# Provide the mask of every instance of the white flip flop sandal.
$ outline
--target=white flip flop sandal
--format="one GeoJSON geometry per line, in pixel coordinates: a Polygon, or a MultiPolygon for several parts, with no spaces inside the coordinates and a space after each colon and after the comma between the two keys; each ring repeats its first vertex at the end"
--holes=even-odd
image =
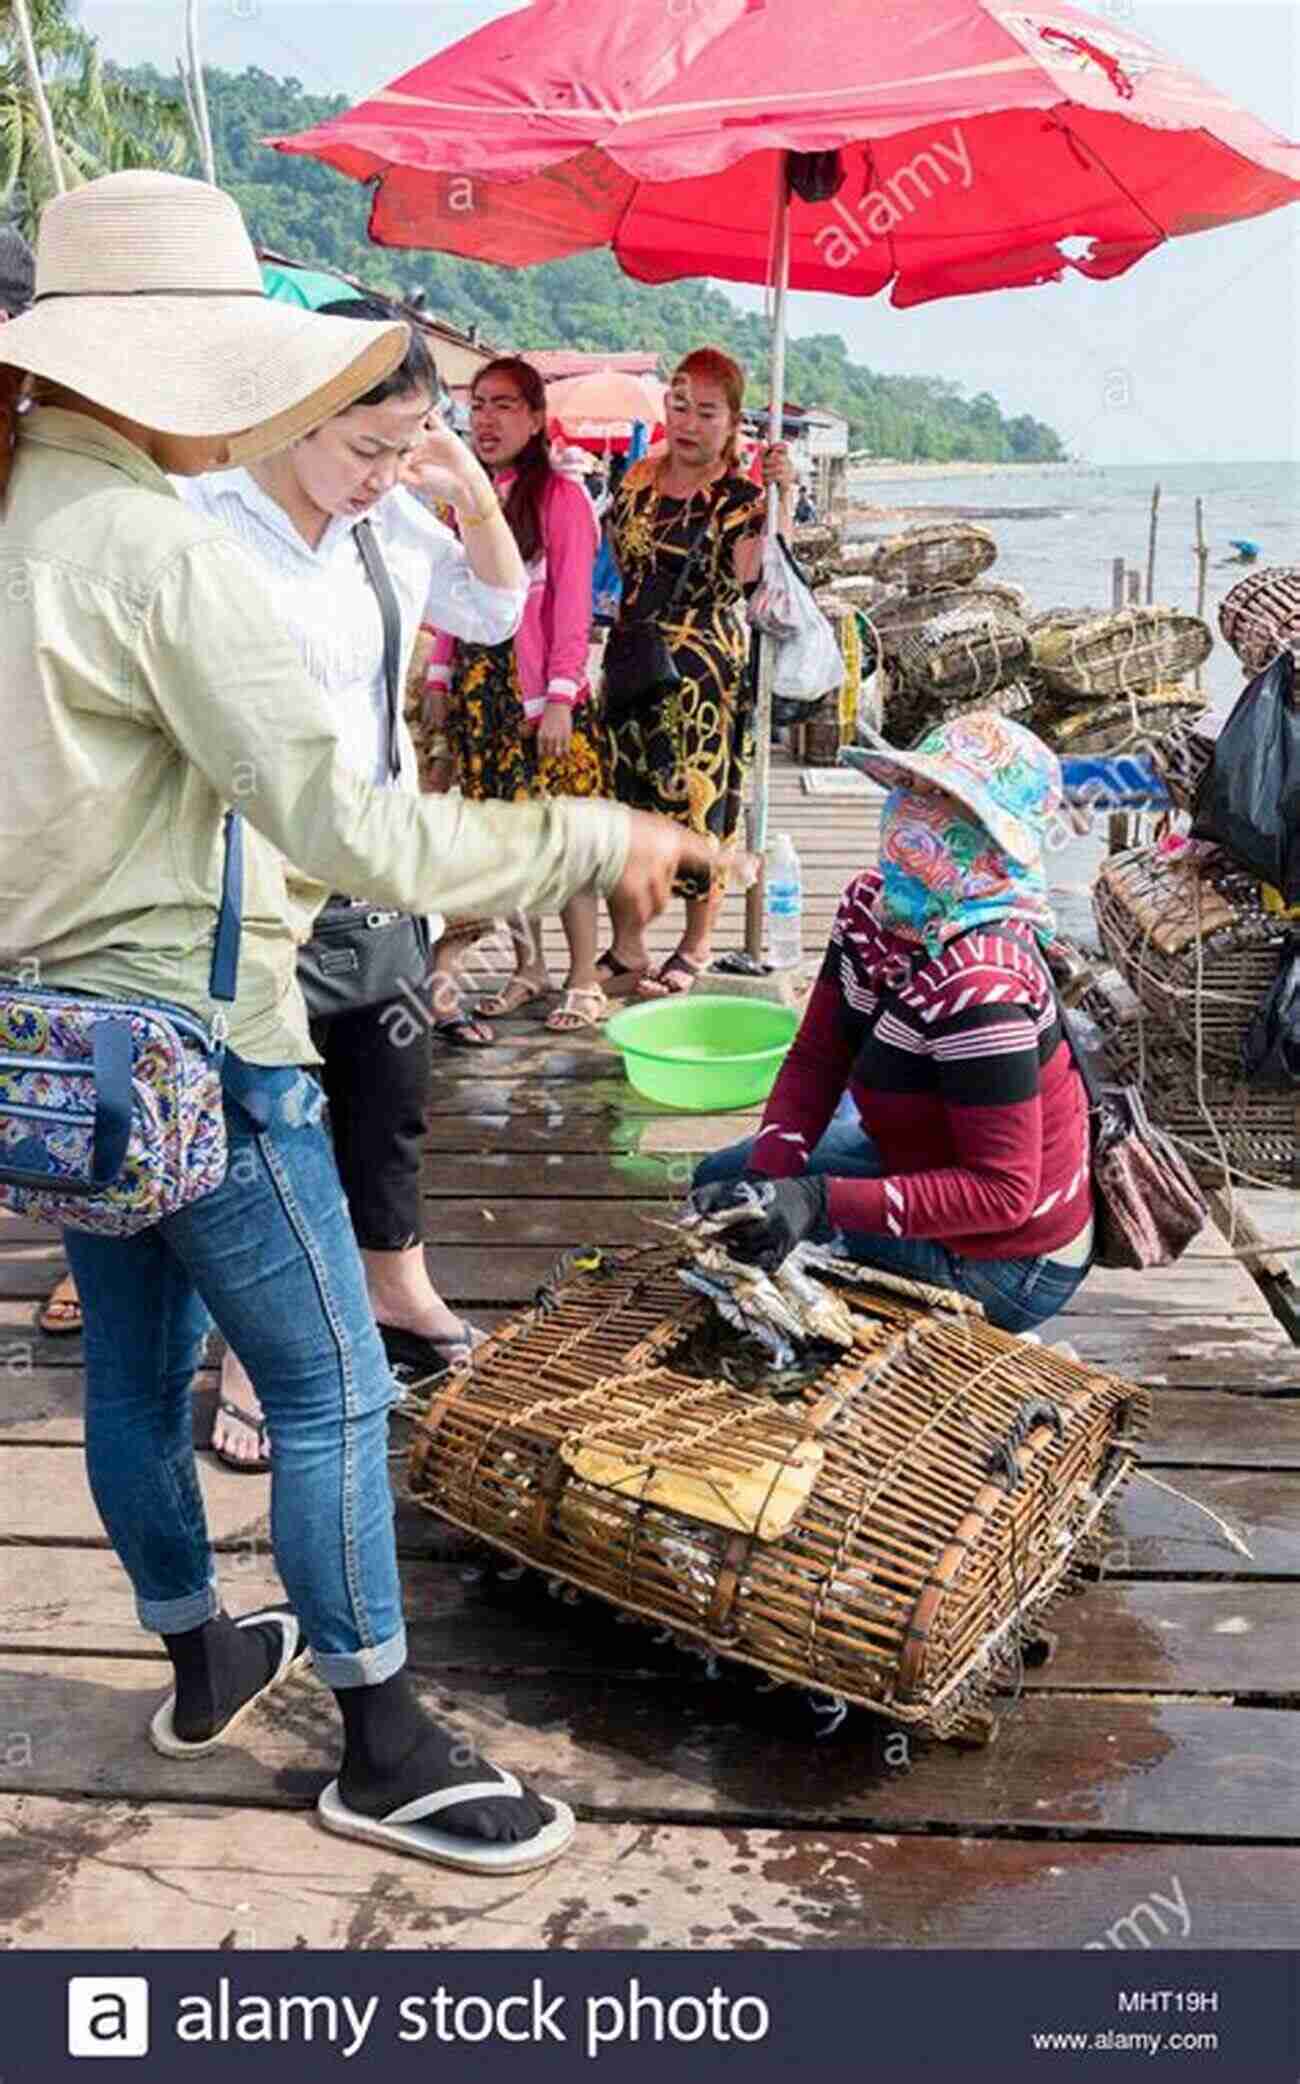
{"type": "Polygon", "coordinates": [[[203,1756],[225,1743],[256,1706],[292,1673],[310,1659],[310,1649],[304,1642],[297,1616],[280,1608],[256,1611],[237,1618],[235,1625],[240,1628],[273,1622],[280,1627],[282,1638],[280,1656],[274,1671],[263,1687],[240,1706],[218,1732],[204,1740],[184,1741],[175,1734],[173,1719],[176,1698],[174,1690],[157,1710],[150,1724],[149,1735],[154,1748],[164,1756],[184,1758],[203,1756]]]}
{"type": "Polygon", "coordinates": [[[555,1814],[532,1839],[515,1844],[481,1841],[432,1828],[428,1819],[462,1802],[497,1796],[519,1796],[524,1792],[518,1779],[503,1768],[493,1768],[500,1778],[444,1788],[401,1805],[384,1818],[372,1819],[350,1809],[341,1800],[338,1780],[331,1782],[318,1797],[317,1809],[322,1826],[332,1832],[414,1856],[461,1871],[500,1875],[523,1873],[552,1863],[570,1843],[577,1827],[570,1807],[550,1797],[542,1798],[555,1814]]]}

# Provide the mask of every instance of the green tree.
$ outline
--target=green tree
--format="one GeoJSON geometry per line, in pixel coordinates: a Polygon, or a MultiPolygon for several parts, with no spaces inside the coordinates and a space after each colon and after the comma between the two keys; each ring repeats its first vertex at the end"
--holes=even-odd
{"type": "MultiPolygon", "coordinates": [[[[108,172],[145,164],[178,170],[187,163],[189,147],[183,111],[171,96],[158,96],[127,74],[104,65],[97,42],[72,21],[64,0],[29,0],[29,15],[65,185],[69,187],[108,172]]],[[[42,205],[57,190],[20,45],[12,0],[0,0],[0,204],[31,237],[42,205]]]]}
{"type": "MultiPolygon", "coordinates": [[[[376,247],[365,236],[369,192],[310,159],[272,153],[260,140],[318,124],[346,108],[344,98],[307,95],[299,82],[250,67],[237,74],[211,68],[204,71],[220,178],[239,203],[255,239],[296,259],[342,269],[384,292],[406,295],[422,289],[430,310],[466,330],[475,325],[487,344],[520,349],[567,346],[588,351],[653,350],[666,373],[690,348],[710,341],[736,356],[746,371],[746,403],[766,406],[770,340],[761,314],[740,310],[717,285],[697,278],[646,287],[627,279],[607,252],[582,253],[539,267],[514,271],[445,255],[376,247]]],[[[789,398],[841,412],[848,422],[850,446],[886,457],[997,461],[1059,458],[1065,452],[1055,432],[1027,415],[1009,422],[990,393],[968,399],[960,383],[933,376],[887,376],[853,360],[841,335],[817,332],[788,342],[786,387],[789,398]]],[[[181,108],[179,83],[146,66],[122,76],[149,101],[181,108]]]]}

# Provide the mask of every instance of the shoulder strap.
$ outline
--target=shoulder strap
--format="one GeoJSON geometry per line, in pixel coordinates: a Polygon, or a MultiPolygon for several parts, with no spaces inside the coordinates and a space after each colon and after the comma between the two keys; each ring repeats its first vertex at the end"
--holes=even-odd
{"type": "Polygon", "coordinates": [[[715,493],[711,498],[703,522],[690,542],[685,560],[671,595],[664,608],[661,612],[665,618],[670,618],[683,597],[688,579],[700,552],[710,533],[715,513],[718,506],[718,497],[715,493]]]}
{"type": "Polygon", "coordinates": [[[225,849],[222,892],[214,941],[209,983],[209,996],[231,1003],[236,995],[242,916],[243,874],[243,829],[240,814],[232,809],[227,811],[225,819],[225,849]]]}
{"type": "Polygon", "coordinates": [[[354,532],[369,581],[379,601],[383,626],[384,664],[387,700],[386,765],[389,778],[396,781],[401,771],[401,753],[399,731],[399,689],[401,642],[400,610],[389,574],[369,519],[356,524],[354,532]]]}

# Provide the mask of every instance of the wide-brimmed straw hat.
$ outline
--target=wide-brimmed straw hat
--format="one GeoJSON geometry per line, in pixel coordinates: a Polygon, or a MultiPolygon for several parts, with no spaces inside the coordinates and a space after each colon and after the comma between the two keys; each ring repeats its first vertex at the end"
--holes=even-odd
{"type": "Polygon", "coordinates": [[[1049,822],[1062,809],[1064,795],[1061,766],[1054,752],[1032,732],[993,711],[980,711],[946,722],[929,733],[914,752],[897,752],[856,746],[841,748],[840,762],[854,766],[887,789],[921,787],[940,791],[967,809],[1007,855],[1022,865],[1033,867],[1040,859],[1049,822]]]}
{"type": "Polygon", "coordinates": [[[266,297],[256,256],[238,208],[230,197],[207,183],[144,169],[108,175],[50,201],[40,217],[33,308],[0,328],[0,361],[61,385],[157,433],[229,439],[231,463],[244,463],[284,446],[344,409],[399,366],[409,337],[404,323],[371,323],[294,309],[266,297]]]}

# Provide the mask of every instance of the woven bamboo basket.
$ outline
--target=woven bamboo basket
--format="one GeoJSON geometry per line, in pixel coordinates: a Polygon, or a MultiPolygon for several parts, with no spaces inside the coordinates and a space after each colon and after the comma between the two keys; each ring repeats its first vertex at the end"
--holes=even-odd
{"type": "Polygon", "coordinates": [[[1195,729],[1195,719],[1175,725],[1152,746],[1152,757],[1176,809],[1190,815],[1194,809],[1196,797],[1213,760],[1215,741],[1202,735],[1195,729]]]}
{"type": "Polygon", "coordinates": [[[1284,922],[1265,910],[1260,888],[1217,854],[1165,854],[1157,847],[1143,847],[1112,856],[1101,868],[1093,888],[1093,906],[1100,939],[1108,956],[1160,1030],[1185,1051],[1196,1052],[1199,1032],[1201,1061],[1220,1075],[1239,1076],[1244,1031],[1275,979],[1287,936],[1284,922]]]}
{"type": "Polygon", "coordinates": [[[1061,755],[1107,755],[1142,749],[1153,753],[1169,730],[1186,727],[1204,712],[1204,700],[1179,686],[1131,696],[1120,702],[1092,702],[1082,708],[1055,712],[1040,702],[1037,712],[1043,719],[1043,734],[1061,755]]]}
{"type": "Polygon", "coordinates": [[[897,657],[899,674],[912,689],[947,701],[969,699],[992,693],[1021,674],[1030,661],[1030,638],[1023,624],[1008,609],[994,605],[977,609],[947,609],[933,617],[921,630],[900,640],[897,657]]]}
{"type": "Polygon", "coordinates": [[[906,685],[891,691],[887,706],[888,724],[885,733],[891,742],[909,750],[915,749],[936,725],[980,711],[991,711],[1028,723],[1034,707],[1034,693],[1031,685],[1023,680],[1015,680],[989,694],[963,700],[936,702],[933,698],[919,697],[906,685]]]}
{"type": "Polygon", "coordinates": [[[1050,683],[1081,698],[1103,696],[1115,697],[1178,680],[1202,664],[1212,650],[1213,638],[1208,626],[1197,616],[1158,606],[1128,608],[1071,628],[1060,625],[1039,631],[1034,638],[1034,662],[1050,683]]]}
{"type": "Polygon", "coordinates": [[[832,701],[827,698],[813,716],[796,726],[791,743],[793,755],[800,765],[807,767],[837,766],[842,745],[853,742],[852,737],[845,737],[841,720],[832,701]]]}
{"type": "Polygon", "coordinates": [[[1071,608],[1059,606],[1036,612],[1028,618],[1028,626],[1032,634],[1041,635],[1055,629],[1073,630],[1100,619],[1101,611],[1093,608],[1071,608]]]}
{"type": "Polygon", "coordinates": [[[1300,1094],[1266,1091],[1201,1070],[1200,1086],[1194,1052],[1142,1019],[1142,1009],[1129,989],[1113,974],[1092,984],[1078,1003],[1102,1033],[1108,1075],[1116,1081],[1141,1087],[1151,1119],[1174,1140],[1196,1177],[1206,1186],[1224,1183],[1300,1188],[1300,1094]]]}
{"type": "Polygon", "coordinates": [[[505,1553],[772,1678],[823,1691],[939,1735],[989,1735],[985,1698],[1024,1623],[1070,1583],[1131,1463],[1149,1409],[1145,1391],[989,1327],[969,1301],[846,1267],[842,1295],[857,1317],[857,1341],[784,1399],[722,1379],[712,1307],[678,1281],[689,1255],[669,1241],[635,1251],[548,1291],[549,1310],[520,1315],[497,1331],[432,1402],[416,1431],[408,1477],[417,1501],[505,1553]]]}
{"type": "Polygon", "coordinates": [[[902,642],[920,631],[938,615],[966,611],[999,615],[1018,625],[1022,624],[1025,596],[1021,589],[995,582],[980,586],[940,589],[922,594],[895,594],[873,604],[863,604],[863,611],[878,639],[885,658],[896,666],[902,642]]]}
{"type": "Polygon", "coordinates": [[[1247,574],[1226,595],[1218,613],[1221,632],[1247,671],[1253,675],[1265,670],[1286,645],[1300,649],[1300,567],[1270,567],[1247,574]]]}
{"type": "Polygon", "coordinates": [[[963,521],[916,524],[878,545],[868,567],[877,578],[904,584],[910,593],[922,593],[939,586],[966,587],[995,564],[999,550],[991,532],[963,521]]]}

